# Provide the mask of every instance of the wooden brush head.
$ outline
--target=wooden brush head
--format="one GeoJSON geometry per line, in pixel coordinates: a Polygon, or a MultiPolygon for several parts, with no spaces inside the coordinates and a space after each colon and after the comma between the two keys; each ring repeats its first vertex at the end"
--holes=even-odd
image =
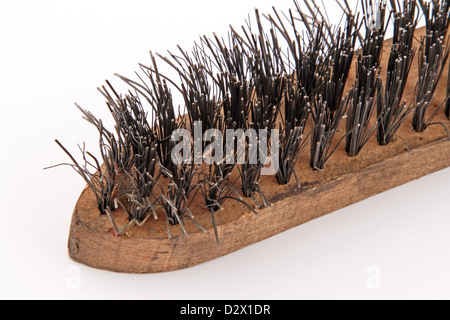
{"type": "MultiPolygon", "coordinates": [[[[264,17],[272,23],[269,32],[264,29],[260,13],[256,11],[257,31],[244,28],[241,33],[231,29],[229,44],[215,35],[213,39],[205,38],[189,53],[180,48],[180,55],[161,56],[151,54],[151,66],[141,66],[149,81],[142,83],[119,75],[135,92],[120,96],[109,82],[101,89],[116,123],[115,130],[108,131],[94,115],[79,107],[85,118],[99,130],[103,164],[83,149],[84,167],[59,143],[87,184],[75,206],[69,236],[69,254],[72,259],[93,267],[119,272],[138,273],[161,272],[185,268],[222,256],[316,218],[446,167],[450,165],[449,121],[447,98],[450,92],[448,66],[449,48],[445,36],[448,26],[449,0],[438,8],[447,18],[437,14],[428,16],[426,27],[416,29],[418,9],[428,12],[425,3],[408,0],[403,8],[393,8],[391,22],[385,3],[369,10],[368,1],[362,0],[365,15],[362,19],[347,8],[345,26],[339,31],[326,23],[320,11],[303,12],[295,1],[299,17],[308,31],[301,37],[294,19],[290,24],[298,38],[292,38],[278,12],[264,17]],[[264,165],[252,163],[247,155],[242,163],[228,164],[226,155],[239,159],[239,153],[229,155],[223,146],[208,155],[220,158],[217,151],[223,151],[223,161],[208,163],[196,157],[198,149],[206,154],[208,143],[222,141],[207,135],[207,129],[224,134],[228,130],[268,130],[268,151],[277,155],[280,166],[273,175],[263,175],[264,165]],[[160,72],[157,57],[180,74],[181,84],[170,79],[160,72]],[[172,90],[180,90],[187,113],[181,116],[174,105],[172,90]],[[175,163],[186,152],[178,142],[186,134],[188,153],[195,156],[189,162],[175,163]],[[394,22],[394,38],[385,41],[387,25],[394,22]],[[279,145],[274,143],[272,129],[280,133],[279,145]],[[282,45],[287,45],[291,55],[282,54],[282,45]],[[199,142],[197,133],[208,140],[199,142]],[[355,48],[357,41],[362,45],[359,51],[355,48]]],[[[246,152],[251,151],[252,139],[250,135],[244,144],[246,152]]]]}

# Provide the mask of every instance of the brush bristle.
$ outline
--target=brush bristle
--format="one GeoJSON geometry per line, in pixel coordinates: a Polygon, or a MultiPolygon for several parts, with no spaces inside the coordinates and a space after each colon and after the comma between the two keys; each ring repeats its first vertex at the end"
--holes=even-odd
{"type": "MultiPolygon", "coordinates": [[[[446,39],[449,24],[450,0],[406,0],[402,2],[390,0],[390,13],[386,1],[361,0],[362,13],[353,13],[347,1],[336,0],[342,10],[342,24],[334,25],[329,21],[327,13],[312,0],[304,0],[305,10],[296,0],[287,14],[281,14],[274,8],[272,14],[264,15],[255,10],[256,32],[250,20],[238,31],[232,27],[226,38],[202,36],[189,52],[178,46],[179,52],[166,56],[150,54],[150,66],[140,65],[142,74],[137,81],[118,75],[131,89],[125,95],[119,94],[108,81],[99,91],[104,96],[115,125],[111,132],[90,112],[79,107],[85,119],[97,129],[102,163],[82,146],[81,151],[83,162],[77,161],[61,143],[56,142],[71,159],[71,167],[83,178],[95,195],[100,212],[108,216],[117,235],[123,231],[115,223],[111,212],[119,208],[127,212],[130,221],[141,226],[151,217],[158,219],[158,213],[164,213],[169,237],[171,226],[177,225],[187,234],[185,225],[189,220],[206,233],[205,228],[196,221],[189,207],[195,197],[202,197],[219,243],[216,214],[228,200],[237,201],[256,213],[258,208],[271,206],[261,189],[261,177],[267,158],[257,147],[265,146],[271,157],[279,160],[279,168],[275,175],[279,184],[289,184],[294,176],[297,187],[301,189],[301,175],[296,166],[306,145],[310,142],[310,165],[313,170],[326,170],[326,163],[344,140],[348,156],[356,157],[376,132],[379,145],[389,145],[411,112],[413,128],[420,133],[430,126],[441,107],[430,115],[429,110],[439,81],[450,54],[446,39]],[[405,97],[406,84],[416,53],[419,61],[419,76],[413,100],[408,102],[405,97]],[[414,36],[418,21],[420,8],[426,20],[426,35],[420,40],[420,48],[414,48],[414,36]],[[387,29],[393,23],[392,45],[387,66],[380,65],[387,29]],[[267,132],[265,137],[247,135],[227,135],[227,131],[240,132],[267,132]],[[161,72],[165,66],[176,72],[180,81],[172,80],[161,72]],[[204,164],[202,153],[207,149],[216,161],[204,164]],[[229,150],[226,146],[238,143],[241,137],[244,151],[229,150]],[[345,131],[340,141],[333,141],[346,118],[345,131]],[[177,108],[173,91],[181,93],[182,105],[177,108]],[[345,93],[347,78],[356,78],[350,91],[345,93]],[[176,132],[183,141],[183,149],[178,149],[178,140],[173,138],[176,132]],[[279,141],[272,139],[274,130],[280,131],[279,141]],[[386,67],[387,77],[381,78],[381,68],[386,67]],[[351,67],[356,59],[356,73],[351,75],[351,67]],[[209,143],[221,146],[211,151],[209,143]]],[[[446,116],[450,118],[450,99],[443,101],[446,116]]],[[[450,98],[450,70],[447,94],[450,98]]]]}

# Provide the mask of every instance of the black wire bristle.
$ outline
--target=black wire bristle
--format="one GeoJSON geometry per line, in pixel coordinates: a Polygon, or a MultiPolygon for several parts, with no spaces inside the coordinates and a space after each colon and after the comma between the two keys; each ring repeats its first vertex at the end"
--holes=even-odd
{"type": "Polygon", "coordinates": [[[382,52],[385,34],[387,27],[385,20],[386,8],[386,4],[383,0],[374,9],[371,1],[363,0],[361,1],[364,13],[364,22],[366,30],[366,35],[363,41],[361,53],[358,54],[357,65],[357,75],[356,80],[350,95],[351,99],[347,117],[346,140],[346,152],[351,156],[356,156],[368,141],[373,133],[376,126],[371,126],[370,121],[376,105],[376,93],[379,86],[380,63],[382,52]]]}
{"type": "MultiPolygon", "coordinates": [[[[242,126],[244,118],[240,118],[237,114],[230,111],[234,106],[244,106],[245,104],[237,104],[239,95],[229,95],[228,90],[237,84],[234,77],[229,77],[229,71],[238,73],[237,78],[246,79],[245,75],[233,68],[235,60],[223,41],[222,43],[216,35],[212,41],[205,36],[201,40],[199,44],[196,43],[190,55],[179,47],[182,54],[181,58],[171,54],[172,59],[175,63],[166,58],[163,59],[170,65],[177,70],[183,83],[182,88],[182,93],[187,108],[189,120],[191,124],[190,129],[195,138],[196,131],[200,133],[203,138],[206,131],[210,129],[216,130],[222,137],[222,141],[216,141],[217,137],[210,137],[211,139],[202,139],[202,151],[207,149],[209,140],[215,141],[222,145],[222,159],[217,159],[218,155],[208,154],[216,160],[209,164],[209,168],[200,174],[198,185],[204,197],[206,208],[211,212],[214,228],[216,228],[216,221],[213,213],[220,209],[227,199],[236,199],[241,201],[240,196],[236,191],[229,179],[232,172],[235,167],[235,154],[226,156],[226,129],[234,130],[237,125],[235,118],[242,126]],[[197,126],[201,122],[201,129],[197,126]],[[227,116],[223,115],[226,108],[226,112],[227,116]],[[237,197],[231,196],[233,192],[237,197]],[[234,160],[227,162],[230,158],[234,160]]],[[[238,57],[240,48],[236,47],[234,57],[238,57]]],[[[245,92],[245,89],[238,88],[239,93],[245,92]]],[[[194,160],[198,160],[198,155],[194,153],[194,160]]],[[[244,98],[249,99],[249,91],[244,98]]]]}
{"type": "Polygon", "coordinates": [[[100,122],[88,112],[80,108],[88,121],[95,125],[107,143],[105,148],[101,148],[103,160],[108,171],[115,172],[115,190],[119,190],[121,196],[114,197],[114,207],[110,206],[112,211],[120,204],[128,213],[130,221],[142,223],[151,209],[154,214],[150,200],[155,182],[154,175],[158,158],[156,151],[156,145],[151,127],[147,121],[147,116],[138,97],[130,93],[124,98],[118,95],[109,82],[107,82],[108,88],[104,86],[99,90],[107,100],[107,104],[115,122],[117,139],[102,126],[100,122]],[[125,205],[121,200],[126,200],[125,205]]]}
{"type": "MultiPolygon", "coordinates": [[[[92,178],[88,184],[94,192],[99,203],[99,209],[102,214],[106,214],[118,208],[117,202],[124,194],[125,185],[122,180],[121,175],[125,173],[133,164],[133,157],[131,135],[120,129],[123,122],[120,116],[115,117],[116,123],[116,136],[105,128],[101,120],[97,119],[94,115],[76,104],[77,108],[82,112],[84,119],[96,127],[99,133],[99,148],[103,163],[103,169],[100,165],[96,158],[90,153],[80,148],[83,154],[83,158],[86,164],[90,164],[86,159],[85,154],[89,155],[94,161],[95,165],[89,165],[96,170],[96,173],[90,175],[86,165],[84,168],[84,175],[80,170],[79,173],[83,175],[86,180],[86,174],[92,178]],[[101,173],[100,178],[97,174],[101,173]]],[[[111,104],[117,105],[125,101],[121,99],[114,90],[112,86],[107,82],[114,94],[116,98],[107,99],[107,104],[114,117],[114,112],[112,111],[111,104]]],[[[130,110],[125,106],[124,114],[130,110]]]]}
{"type": "MultiPolygon", "coordinates": [[[[117,98],[115,103],[104,86],[101,91],[108,100],[108,105],[113,116],[116,122],[116,130],[119,137],[128,142],[128,148],[131,154],[131,161],[126,165],[120,166],[121,170],[119,177],[123,177],[123,180],[118,187],[126,197],[127,202],[126,206],[119,200],[119,204],[125,207],[129,215],[129,220],[138,223],[142,223],[149,215],[150,211],[154,213],[153,206],[150,201],[155,183],[154,177],[158,159],[157,151],[157,146],[153,132],[147,120],[147,116],[138,97],[131,94],[127,95],[125,99],[117,98]]],[[[112,88],[108,82],[112,91],[115,92],[112,88]]]]}
{"type": "Polygon", "coordinates": [[[58,145],[70,158],[73,164],[62,164],[71,166],[83,179],[90,188],[94,195],[95,196],[98,208],[102,214],[107,214],[107,210],[114,210],[115,206],[115,199],[120,196],[115,183],[117,179],[117,172],[114,167],[115,164],[107,154],[107,147],[104,146],[102,135],[100,135],[100,149],[106,160],[104,164],[104,168],[102,168],[97,158],[85,150],[85,146],[79,146],[79,148],[83,158],[84,164],[80,164],[62,144],[58,140],[54,140],[58,145]]]}
{"type": "MultiPolygon", "coordinates": [[[[145,172],[149,175],[138,175],[142,179],[149,179],[153,188],[157,184],[160,189],[160,195],[154,198],[153,207],[160,206],[166,214],[166,218],[169,225],[179,224],[185,234],[183,219],[186,217],[192,218],[189,208],[189,197],[199,186],[194,182],[194,178],[198,172],[199,165],[194,162],[192,154],[176,154],[172,152],[179,141],[173,141],[172,134],[178,129],[184,129],[187,125],[180,112],[176,115],[172,95],[167,82],[174,83],[159,72],[154,56],[151,53],[152,67],[141,66],[145,72],[149,81],[149,86],[144,81],[140,84],[124,77],[120,76],[124,81],[145,97],[151,106],[153,111],[153,123],[155,144],[151,151],[156,151],[155,159],[157,155],[159,171],[168,181],[167,187],[163,188],[157,181],[150,172],[145,172]]],[[[192,152],[193,148],[193,140],[184,141],[191,146],[187,149],[192,152]]],[[[168,62],[164,58],[163,61],[168,62]]]]}
{"type": "Polygon", "coordinates": [[[368,141],[376,129],[376,124],[371,126],[370,121],[376,105],[375,101],[377,89],[380,87],[379,82],[382,79],[378,76],[380,72],[376,65],[372,67],[374,61],[371,56],[358,56],[358,77],[350,93],[350,97],[349,106],[347,114],[346,139],[346,152],[351,156],[357,156],[361,150],[368,141]]]}
{"type": "Polygon", "coordinates": [[[278,182],[283,185],[289,183],[289,182],[293,173],[296,178],[296,182],[299,188],[301,186],[295,171],[295,166],[299,157],[300,152],[305,145],[304,143],[303,136],[307,120],[311,111],[309,100],[305,95],[303,90],[299,86],[298,82],[293,83],[289,80],[285,91],[284,104],[284,120],[282,124],[282,128],[279,151],[279,169],[276,175],[278,182]]]}
{"type": "Polygon", "coordinates": [[[370,63],[370,68],[377,66],[379,66],[382,55],[385,34],[390,20],[386,21],[386,1],[382,0],[378,1],[378,5],[373,3],[372,0],[361,0],[361,2],[364,14],[363,20],[366,31],[366,35],[362,42],[362,56],[371,56],[370,63]]]}
{"type": "Polygon", "coordinates": [[[332,111],[325,102],[317,102],[315,108],[317,113],[314,128],[312,132],[311,140],[315,145],[311,145],[311,167],[315,170],[323,170],[327,161],[336,150],[343,139],[341,139],[333,149],[331,149],[332,143],[340,125],[344,118],[350,102],[350,95],[346,95],[341,101],[336,111],[332,111]]]}
{"type": "Polygon", "coordinates": [[[247,58],[250,56],[242,50],[245,50],[238,38],[232,32],[230,35],[230,45],[232,49],[228,49],[224,42],[215,35],[215,43],[218,49],[217,53],[212,49],[213,43],[205,37],[206,44],[210,47],[214,57],[217,62],[217,66],[219,70],[216,81],[223,98],[222,102],[222,111],[223,117],[231,119],[237,129],[246,129],[252,96],[252,87],[247,58]]]}
{"type": "MultiPolygon", "coordinates": [[[[265,29],[259,11],[255,10],[256,28],[252,31],[251,20],[237,32],[232,26],[226,38],[202,36],[189,52],[178,46],[178,52],[168,52],[167,56],[150,54],[151,66],[139,65],[144,76],[137,81],[118,75],[132,90],[119,95],[109,82],[99,89],[114,120],[114,130],[110,131],[92,113],[77,106],[85,119],[98,130],[101,159],[97,158],[80,146],[82,161],[76,160],[60,142],[55,141],[71,159],[70,166],[83,178],[94,194],[100,212],[108,216],[117,235],[122,232],[113,220],[112,211],[120,207],[127,212],[130,222],[142,226],[151,216],[158,220],[157,211],[164,212],[170,237],[170,225],[179,225],[183,233],[187,235],[186,222],[191,221],[202,231],[207,232],[195,219],[190,209],[197,195],[201,193],[219,244],[219,232],[216,214],[228,200],[235,200],[256,214],[255,208],[245,198],[251,198],[258,209],[258,194],[264,207],[271,205],[260,188],[260,177],[270,155],[279,165],[276,177],[279,184],[288,184],[294,174],[298,188],[302,186],[295,168],[303,148],[310,142],[310,164],[313,170],[322,170],[343,140],[349,156],[356,156],[376,131],[379,145],[388,145],[408,115],[413,112],[413,126],[416,131],[423,131],[429,126],[442,106],[427,116],[438,83],[450,54],[450,46],[445,42],[449,25],[450,0],[390,0],[391,14],[387,17],[386,0],[361,0],[362,16],[353,13],[347,0],[337,2],[342,9],[345,26],[334,27],[315,0],[303,0],[303,8],[294,0],[294,9],[282,15],[274,7],[272,15],[264,16],[271,27],[265,29]],[[421,8],[426,21],[426,34],[418,48],[419,76],[413,101],[409,104],[402,100],[415,52],[413,41],[418,18],[417,5],[421,8]],[[380,75],[384,38],[391,18],[393,18],[393,43],[386,68],[387,74],[384,85],[380,75]],[[356,79],[349,93],[344,93],[358,39],[362,48],[356,56],[356,79]],[[159,71],[156,57],[179,75],[180,85],[159,71]],[[177,149],[181,145],[172,136],[179,128],[189,134],[189,139],[182,134],[185,148],[177,149]],[[334,138],[346,116],[346,131],[336,145],[334,138]],[[173,89],[181,93],[183,104],[176,109],[174,101],[173,89]],[[311,113],[311,140],[303,138],[311,113]],[[276,143],[271,135],[279,128],[280,138],[276,143]],[[239,148],[227,149],[236,143],[239,148]],[[143,104],[150,106],[147,114],[143,104]],[[201,136],[200,151],[198,140],[201,136]]],[[[445,113],[450,118],[450,65],[445,113]]]]}
{"type": "Polygon", "coordinates": [[[405,1],[402,6],[396,6],[393,0],[390,2],[394,9],[394,31],[393,42],[388,62],[386,82],[384,92],[381,79],[378,84],[377,112],[378,126],[377,138],[380,145],[387,145],[396,134],[400,126],[413,110],[412,106],[408,107],[406,101],[402,101],[402,97],[404,92],[414,56],[416,52],[413,46],[414,33],[417,25],[416,10],[416,3],[413,1],[405,1]]]}
{"type": "Polygon", "coordinates": [[[170,225],[175,225],[179,223],[184,233],[187,234],[184,227],[184,218],[189,217],[192,219],[194,218],[189,208],[189,206],[192,200],[191,195],[195,193],[199,187],[198,183],[194,183],[194,179],[199,170],[199,165],[194,164],[193,161],[172,166],[172,170],[169,170],[161,165],[160,169],[164,176],[168,178],[169,182],[166,190],[162,190],[161,195],[155,202],[162,207],[170,225]]]}
{"type": "Polygon", "coordinates": [[[287,184],[290,180],[293,173],[295,175],[297,186],[301,187],[295,169],[295,165],[298,160],[300,152],[306,145],[303,137],[306,124],[309,114],[313,111],[311,106],[318,96],[323,76],[326,72],[325,61],[334,35],[326,19],[326,15],[319,10],[314,1],[305,2],[308,14],[301,9],[299,4],[295,1],[296,11],[300,17],[296,17],[290,9],[287,21],[290,26],[290,30],[285,27],[285,23],[275,8],[273,8],[274,17],[269,15],[268,18],[275,27],[281,34],[288,46],[288,52],[290,56],[287,62],[287,70],[288,87],[285,94],[284,109],[284,118],[282,122],[279,155],[279,169],[276,175],[279,184],[287,184]],[[300,34],[296,21],[300,21],[307,30],[306,34],[300,34]]]}
{"type": "Polygon", "coordinates": [[[417,0],[422,10],[426,23],[427,38],[425,40],[425,47],[426,49],[425,56],[429,58],[428,51],[432,46],[432,44],[442,37],[446,38],[445,37],[449,26],[450,20],[450,0],[433,0],[431,1],[417,0]]]}
{"type": "MultiPolygon", "coordinates": [[[[154,55],[150,53],[152,64],[151,68],[141,65],[141,68],[147,77],[148,84],[140,77],[141,83],[136,82],[120,75],[116,75],[144,97],[151,107],[153,119],[152,128],[152,134],[155,140],[160,163],[170,171],[173,165],[171,158],[171,152],[175,144],[171,139],[172,133],[178,129],[185,127],[185,120],[182,116],[181,110],[176,111],[173,101],[173,96],[168,83],[173,84],[175,83],[160,73],[154,55]]],[[[182,90],[177,87],[180,91],[182,90]]]]}
{"type": "Polygon", "coordinates": [[[237,128],[252,130],[256,133],[255,140],[251,138],[245,143],[246,147],[245,162],[239,166],[242,184],[241,188],[245,197],[252,197],[254,200],[254,193],[258,192],[263,200],[264,207],[268,204],[258,185],[261,170],[264,165],[266,159],[261,159],[261,153],[257,151],[262,145],[269,146],[271,130],[275,128],[277,118],[286,85],[286,79],[284,76],[284,63],[276,34],[272,28],[268,34],[264,32],[258,9],[255,13],[258,29],[257,33],[253,33],[248,20],[247,27],[242,27],[243,36],[233,29],[232,37],[235,43],[239,44],[240,50],[245,56],[243,60],[247,63],[249,82],[254,89],[250,91],[252,98],[247,110],[247,114],[243,113],[247,119],[245,125],[237,128]],[[260,134],[261,130],[267,131],[267,140],[264,141],[260,134]],[[257,163],[251,163],[251,161],[258,159],[257,163]]]}
{"type": "Polygon", "coordinates": [[[450,119],[450,63],[449,65],[448,75],[447,90],[447,99],[445,111],[445,115],[450,119]]]}
{"type": "MultiPolygon", "coordinates": [[[[244,161],[238,167],[240,172],[242,185],[241,188],[245,197],[252,197],[256,203],[254,195],[255,192],[259,193],[262,199],[264,207],[269,205],[260,189],[259,182],[261,172],[266,160],[261,157],[261,146],[269,146],[269,140],[270,130],[274,128],[276,124],[276,119],[278,115],[278,108],[270,103],[267,96],[265,99],[258,98],[255,102],[251,102],[250,107],[250,113],[248,123],[247,132],[245,136],[245,150],[244,161]],[[260,134],[261,130],[265,130],[267,134],[265,138],[260,134]]],[[[239,159],[240,155],[238,152],[237,156],[239,159]]]]}
{"type": "Polygon", "coordinates": [[[206,53],[204,47],[197,45],[193,48],[191,55],[180,47],[178,46],[181,57],[171,53],[171,59],[160,56],[163,60],[177,71],[180,77],[181,83],[181,93],[183,97],[187,112],[191,132],[194,132],[194,126],[195,122],[202,122],[202,134],[209,129],[214,129],[219,126],[220,116],[220,102],[222,99],[213,75],[214,69],[213,62],[206,53]]]}
{"type": "Polygon", "coordinates": [[[311,137],[311,150],[310,154],[311,166],[314,170],[320,170],[324,169],[327,159],[332,155],[336,148],[330,151],[330,148],[335,135],[345,115],[348,105],[348,96],[343,99],[344,88],[348,77],[354,54],[354,50],[359,30],[357,22],[352,14],[346,13],[347,20],[344,32],[338,31],[335,37],[335,45],[326,59],[324,65],[326,66],[325,71],[322,76],[319,94],[313,102],[312,117],[313,129],[311,137]]]}
{"type": "Polygon", "coordinates": [[[301,10],[297,3],[296,4],[300,18],[294,18],[293,14],[291,10],[288,22],[292,28],[292,32],[286,28],[282,19],[274,7],[275,17],[268,16],[271,22],[281,34],[288,46],[288,50],[291,57],[288,64],[294,68],[294,77],[293,81],[297,81],[307,97],[312,98],[318,91],[320,84],[320,77],[325,71],[324,61],[329,48],[328,46],[329,38],[333,37],[326,32],[326,22],[318,20],[314,17],[312,23],[301,10]],[[296,20],[301,20],[307,31],[306,35],[299,32],[296,20]]]}
{"type": "MultiPolygon", "coordinates": [[[[215,35],[216,44],[219,52],[214,56],[218,64],[219,72],[217,76],[217,82],[220,90],[224,98],[222,102],[222,110],[223,116],[228,124],[235,130],[247,130],[249,127],[250,117],[254,103],[252,100],[253,91],[252,79],[249,59],[252,59],[252,55],[245,51],[248,50],[242,40],[234,31],[229,34],[230,40],[230,45],[232,49],[228,49],[223,41],[219,40],[215,35]]],[[[243,169],[241,173],[241,186],[245,196],[249,195],[245,191],[254,180],[259,178],[259,170],[243,165],[243,169]],[[249,175],[250,170],[255,175],[249,175]]],[[[249,155],[247,150],[249,150],[248,144],[244,141],[246,157],[244,162],[248,164],[249,155]]]]}
{"type": "Polygon", "coordinates": [[[444,44],[449,24],[450,0],[445,0],[441,1],[437,0],[426,2],[423,0],[417,0],[420,6],[426,21],[426,34],[421,40],[421,45],[419,51],[419,78],[416,86],[415,93],[413,124],[414,131],[423,132],[432,122],[437,112],[434,112],[427,118],[427,112],[442,74],[450,52],[450,46],[444,44]]]}
{"type": "Polygon", "coordinates": [[[434,97],[434,94],[440,78],[444,69],[444,65],[448,59],[450,51],[450,46],[445,47],[443,43],[444,38],[442,37],[429,48],[426,48],[426,41],[423,42],[419,50],[419,78],[415,90],[414,112],[413,119],[413,127],[415,131],[422,132],[432,123],[434,118],[437,113],[435,112],[427,118],[427,111],[434,97]],[[428,51],[428,55],[424,54],[428,51]]]}

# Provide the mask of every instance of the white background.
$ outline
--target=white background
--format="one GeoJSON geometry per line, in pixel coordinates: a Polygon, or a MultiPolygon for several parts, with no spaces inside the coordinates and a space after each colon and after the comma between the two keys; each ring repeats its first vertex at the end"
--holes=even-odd
{"type": "MultiPolygon", "coordinates": [[[[450,298],[450,218],[449,213],[450,169],[439,172],[308,223],[222,258],[185,270],[159,274],[141,275],[118,274],[94,269],[74,263],[67,256],[67,239],[72,210],[85,183],[67,166],[44,172],[44,167],[67,161],[66,157],[53,141],[56,137],[76,154],[76,144],[85,141],[91,150],[97,149],[97,133],[84,121],[74,106],[75,101],[105,120],[109,119],[104,99],[95,89],[109,79],[116,85],[120,83],[113,73],[132,76],[139,63],[149,63],[148,51],[163,52],[179,44],[188,50],[199,35],[215,33],[225,36],[229,24],[239,27],[256,5],[263,12],[269,12],[275,1],[258,0],[194,1],[26,1],[0,0],[0,7],[0,236],[0,299],[108,299],[113,298],[178,299],[351,299],[450,298]]],[[[285,9],[291,5],[291,1],[276,1],[277,9],[285,9]]],[[[332,20],[336,11],[330,6],[328,11],[332,20]]]]}

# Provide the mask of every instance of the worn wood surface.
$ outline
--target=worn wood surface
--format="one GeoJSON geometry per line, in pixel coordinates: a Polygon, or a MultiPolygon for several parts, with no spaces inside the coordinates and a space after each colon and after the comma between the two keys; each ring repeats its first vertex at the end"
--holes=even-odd
{"type": "MultiPolygon", "coordinates": [[[[380,147],[376,141],[376,136],[372,138],[358,157],[349,158],[341,145],[330,159],[325,171],[312,171],[309,167],[309,158],[306,151],[295,168],[304,187],[298,189],[294,181],[284,186],[279,186],[273,176],[262,177],[261,186],[265,195],[272,203],[271,207],[258,210],[258,216],[236,202],[226,202],[223,211],[217,212],[217,220],[220,245],[216,244],[213,228],[208,213],[201,209],[201,201],[194,202],[192,207],[196,220],[207,229],[207,233],[202,232],[192,224],[186,226],[189,236],[183,236],[178,226],[171,227],[171,238],[168,237],[165,221],[162,217],[158,220],[150,219],[141,227],[129,225],[124,211],[117,210],[113,213],[115,221],[126,231],[116,237],[106,216],[101,216],[92,193],[88,188],[84,190],[77,203],[73,214],[68,244],[69,254],[72,259],[93,267],[119,272],[138,273],[147,273],[168,271],[189,267],[225,255],[321,216],[426,175],[450,166],[450,144],[442,127],[438,126],[429,127],[424,133],[416,133],[412,129],[408,118],[397,133],[405,139],[411,151],[411,156],[406,150],[403,141],[398,139],[387,146],[380,147]]],[[[436,96],[430,109],[431,114],[445,98],[448,73],[446,68],[438,88],[436,96]]],[[[414,93],[414,86],[417,79],[417,63],[412,68],[404,98],[409,101],[414,93]]],[[[443,109],[435,119],[450,129],[450,121],[443,116],[443,109]]],[[[387,61],[391,42],[387,40],[385,46],[383,61],[387,61]]],[[[350,76],[347,86],[349,89],[355,77],[350,76]]],[[[421,28],[417,33],[417,39],[424,32],[421,28]]]]}

